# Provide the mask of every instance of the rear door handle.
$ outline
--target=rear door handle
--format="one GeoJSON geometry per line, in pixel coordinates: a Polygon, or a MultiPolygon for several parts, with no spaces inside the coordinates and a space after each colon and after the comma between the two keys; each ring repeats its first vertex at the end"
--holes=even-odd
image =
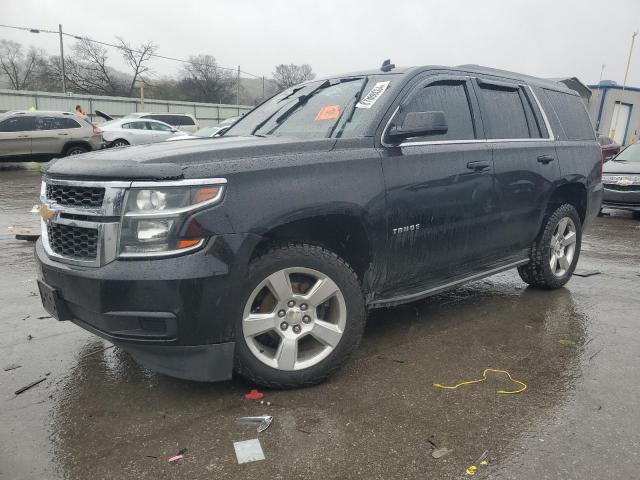
{"type": "Polygon", "coordinates": [[[553,157],[549,155],[541,155],[537,157],[537,161],[543,164],[547,164],[554,160],[554,157],[553,157]]]}
{"type": "Polygon", "coordinates": [[[467,163],[467,168],[472,170],[479,171],[483,171],[490,168],[491,167],[490,162],[486,161],[474,161],[467,163]]]}
{"type": "Polygon", "coordinates": [[[67,136],[70,134],[66,133],[58,133],[58,136],[67,136]]]}

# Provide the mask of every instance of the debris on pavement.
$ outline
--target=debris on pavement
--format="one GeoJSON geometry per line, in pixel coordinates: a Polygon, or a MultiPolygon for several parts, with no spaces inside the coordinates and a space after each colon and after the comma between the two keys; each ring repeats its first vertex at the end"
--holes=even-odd
{"type": "Polygon", "coordinates": [[[273,416],[267,415],[260,416],[250,416],[237,418],[238,423],[258,423],[257,432],[260,433],[264,431],[272,424],[273,420],[273,416]]]}
{"type": "Polygon", "coordinates": [[[486,466],[493,462],[495,458],[488,456],[489,453],[486,449],[477,460],[466,469],[466,475],[471,476],[475,475],[479,466],[486,466]]]}
{"type": "Polygon", "coordinates": [[[179,451],[178,451],[176,455],[168,459],[168,462],[171,463],[175,462],[183,458],[184,458],[184,454],[187,452],[187,448],[184,448],[179,451]]]}
{"type": "Polygon", "coordinates": [[[34,338],[36,338],[30,334],[27,336],[27,340],[29,341],[33,339],[34,338]]]}
{"type": "Polygon", "coordinates": [[[50,372],[43,377],[15,391],[15,395],[19,395],[24,392],[30,389],[44,381],[45,381],[50,374],[50,372]]]}
{"type": "Polygon", "coordinates": [[[265,394],[255,389],[253,389],[248,393],[243,396],[247,400],[259,400],[263,398],[265,394]]]}
{"type": "Polygon", "coordinates": [[[21,365],[16,364],[12,364],[3,368],[4,371],[9,371],[14,370],[22,367],[21,366],[21,365]]]}
{"type": "Polygon", "coordinates": [[[436,449],[432,451],[432,457],[436,459],[438,459],[454,451],[445,447],[441,447],[436,449]]]}
{"type": "Polygon", "coordinates": [[[602,273],[600,271],[592,270],[588,270],[586,271],[576,271],[575,270],[574,275],[581,277],[585,277],[584,278],[600,274],[602,273]]]}
{"type": "Polygon", "coordinates": [[[14,234],[16,239],[19,240],[35,241],[39,238],[40,234],[33,234],[33,228],[31,227],[9,226],[8,229],[10,233],[14,234]]]}
{"type": "Polygon", "coordinates": [[[488,368],[483,370],[481,379],[472,380],[464,381],[453,386],[446,386],[439,383],[434,383],[433,386],[437,388],[446,389],[456,389],[461,386],[466,385],[474,384],[484,382],[487,380],[487,372],[493,372],[506,374],[511,381],[520,385],[521,385],[521,388],[514,390],[498,390],[497,393],[500,394],[517,394],[522,392],[527,389],[527,384],[519,380],[514,379],[509,372],[503,370],[488,368]]]}
{"type": "Polygon", "coordinates": [[[565,345],[576,345],[576,342],[572,340],[566,339],[560,339],[559,342],[560,344],[565,345]]]}
{"type": "Polygon", "coordinates": [[[263,460],[265,459],[264,453],[261,446],[259,439],[253,439],[244,441],[234,442],[234,448],[238,463],[240,464],[263,460]]]}

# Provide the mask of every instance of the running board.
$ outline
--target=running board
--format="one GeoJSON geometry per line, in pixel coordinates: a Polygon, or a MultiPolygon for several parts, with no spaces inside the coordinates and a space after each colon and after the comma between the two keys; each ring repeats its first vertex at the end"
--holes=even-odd
{"type": "Polygon", "coordinates": [[[392,306],[415,301],[431,296],[456,287],[462,284],[482,279],[528,263],[529,259],[527,258],[498,267],[466,277],[435,287],[416,293],[389,298],[375,300],[366,305],[372,309],[388,306],[392,306]]]}

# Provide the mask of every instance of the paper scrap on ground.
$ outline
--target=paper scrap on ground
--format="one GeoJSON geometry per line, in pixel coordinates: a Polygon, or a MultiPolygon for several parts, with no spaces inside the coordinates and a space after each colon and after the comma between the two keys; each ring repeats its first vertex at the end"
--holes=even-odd
{"type": "Polygon", "coordinates": [[[238,463],[240,464],[263,460],[266,459],[265,458],[259,439],[245,440],[247,441],[234,442],[234,447],[238,463]]]}

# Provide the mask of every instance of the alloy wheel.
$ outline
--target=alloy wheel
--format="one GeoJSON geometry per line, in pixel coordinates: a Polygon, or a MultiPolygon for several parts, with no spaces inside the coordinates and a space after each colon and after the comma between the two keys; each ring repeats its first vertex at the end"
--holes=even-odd
{"type": "Polygon", "coordinates": [[[246,302],[243,314],[242,331],[245,341],[253,355],[263,363],[278,370],[291,371],[304,369],[316,365],[326,358],[338,345],[344,332],[347,318],[346,305],[343,295],[336,283],[326,275],[316,270],[300,267],[278,270],[263,280],[253,291],[246,302]]]}
{"type": "Polygon", "coordinates": [[[555,276],[560,277],[566,274],[572,263],[576,249],[576,240],[577,236],[575,224],[571,218],[567,217],[563,217],[558,223],[551,238],[550,245],[550,260],[549,260],[551,271],[555,276]]]}

